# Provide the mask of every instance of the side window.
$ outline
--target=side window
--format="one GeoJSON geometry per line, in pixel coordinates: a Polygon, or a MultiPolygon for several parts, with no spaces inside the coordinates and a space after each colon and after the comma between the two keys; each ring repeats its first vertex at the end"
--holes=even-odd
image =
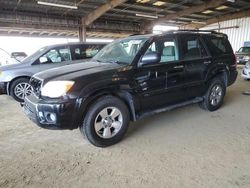
{"type": "Polygon", "coordinates": [[[175,61],[179,59],[178,57],[178,53],[176,43],[174,40],[166,40],[168,41],[164,41],[163,46],[161,57],[161,58],[160,62],[162,63],[166,63],[171,61],[175,61]]]}
{"type": "Polygon", "coordinates": [[[102,46],[93,46],[95,45],[91,46],[91,45],[85,49],[85,54],[86,58],[92,58],[93,57],[100,51],[101,47],[102,46]]]}
{"type": "Polygon", "coordinates": [[[198,37],[194,36],[187,36],[184,38],[182,38],[181,45],[182,47],[183,59],[193,59],[202,57],[207,56],[207,55],[206,51],[204,47],[200,41],[198,37]]]}
{"type": "Polygon", "coordinates": [[[74,60],[77,60],[84,59],[83,55],[82,54],[82,50],[80,46],[74,46],[70,48],[72,49],[72,55],[74,60]]]}
{"type": "Polygon", "coordinates": [[[155,42],[152,43],[147,50],[146,53],[154,52],[158,52],[160,55],[161,56],[160,63],[167,63],[173,61],[179,60],[179,59],[176,42],[175,41],[174,39],[170,39],[164,40],[165,39],[160,39],[155,42]]]}
{"type": "Polygon", "coordinates": [[[57,49],[52,49],[41,57],[40,58],[40,63],[62,63],[60,62],[71,60],[71,57],[70,52],[68,48],[55,48],[57,49]]]}
{"type": "Polygon", "coordinates": [[[227,39],[221,37],[209,36],[211,37],[206,37],[205,39],[206,41],[209,45],[209,49],[213,55],[216,55],[229,54],[233,53],[233,51],[229,42],[227,39]]]}
{"type": "Polygon", "coordinates": [[[72,51],[72,55],[74,58],[74,60],[77,60],[90,58],[94,57],[102,48],[102,46],[100,45],[83,45],[81,46],[73,46],[71,47],[72,51]]]}
{"type": "Polygon", "coordinates": [[[59,49],[59,53],[62,61],[70,61],[71,60],[71,56],[70,51],[68,48],[62,48],[64,49],[59,49]]]}

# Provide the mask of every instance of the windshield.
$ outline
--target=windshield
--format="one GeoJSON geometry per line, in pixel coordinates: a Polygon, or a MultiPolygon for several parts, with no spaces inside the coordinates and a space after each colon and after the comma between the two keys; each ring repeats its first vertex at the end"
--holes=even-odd
{"type": "Polygon", "coordinates": [[[250,53],[250,47],[244,47],[240,48],[239,52],[248,53],[250,53]]]}
{"type": "Polygon", "coordinates": [[[146,37],[137,38],[133,37],[135,38],[128,38],[120,40],[115,41],[112,43],[111,43],[102,49],[93,59],[98,61],[103,62],[112,63],[131,64],[136,55],[141,48],[144,44],[148,38],[146,37]]]}
{"type": "Polygon", "coordinates": [[[42,48],[37,51],[31,55],[22,60],[22,62],[32,62],[36,60],[36,59],[42,55],[43,55],[43,53],[48,49],[45,47],[43,48],[42,48]]]}

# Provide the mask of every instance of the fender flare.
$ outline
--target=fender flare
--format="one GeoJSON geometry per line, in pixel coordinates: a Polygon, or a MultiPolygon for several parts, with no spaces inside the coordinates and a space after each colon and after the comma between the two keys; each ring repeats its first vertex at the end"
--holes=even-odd
{"type": "Polygon", "coordinates": [[[130,119],[131,121],[135,121],[137,120],[136,111],[135,99],[131,93],[127,91],[118,89],[113,87],[108,87],[104,88],[100,88],[99,90],[96,90],[88,94],[88,96],[82,96],[77,99],[75,108],[77,113],[74,116],[75,120],[76,118],[77,126],[79,126],[81,124],[85,116],[90,105],[99,98],[106,95],[111,95],[118,98],[123,101],[128,108],[128,109],[130,113],[130,119]]]}

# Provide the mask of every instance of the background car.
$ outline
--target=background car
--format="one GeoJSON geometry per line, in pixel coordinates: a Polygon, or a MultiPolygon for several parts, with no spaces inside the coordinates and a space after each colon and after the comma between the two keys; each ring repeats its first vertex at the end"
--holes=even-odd
{"type": "Polygon", "coordinates": [[[31,94],[32,88],[29,83],[30,77],[36,73],[53,68],[70,64],[75,63],[83,62],[83,60],[92,58],[94,56],[107,44],[103,43],[71,43],[69,44],[64,44],[48,46],[40,49],[38,51],[24,59],[21,63],[5,66],[0,67],[0,94],[7,94],[12,96],[15,100],[19,102],[23,102],[24,96],[31,94]]]}
{"type": "Polygon", "coordinates": [[[243,68],[241,73],[241,77],[246,80],[250,80],[250,61],[248,61],[243,68]]]}
{"type": "Polygon", "coordinates": [[[242,47],[235,53],[236,55],[237,60],[237,64],[246,64],[246,61],[247,63],[250,59],[250,46],[244,46],[246,47],[242,47]]]}
{"type": "Polygon", "coordinates": [[[11,54],[11,58],[15,58],[17,60],[21,62],[23,59],[27,57],[27,54],[24,52],[12,52],[11,54]]]}
{"type": "Polygon", "coordinates": [[[0,66],[2,66],[6,65],[19,63],[16,59],[11,57],[9,53],[3,49],[0,48],[0,66]]]}

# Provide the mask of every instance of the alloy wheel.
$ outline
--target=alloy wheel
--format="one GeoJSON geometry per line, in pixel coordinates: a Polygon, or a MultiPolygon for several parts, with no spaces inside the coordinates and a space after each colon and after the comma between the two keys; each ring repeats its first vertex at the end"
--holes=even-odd
{"type": "Polygon", "coordinates": [[[94,126],[96,134],[102,138],[107,139],[114,137],[120,130],[123,124],[123,117],[121,112],[118,108],[114,107],[106,107],[99,112],[95,120],[95,122],[94,126]]]}
{"type": "Polygon", "coordinates": [[[212,87],[209,99],[210,99],[210,104],[213,106],[217,106],[220,102],[222,98],[223,91],[221,86],[217,84],[212,87]]]}
{"type": "Polygon", "coordinates": [[[32,91],[32,86],[28,83],[23,82],[18,84],[17,84],[14,89],[14,93],[16,97],[22,100],[23,100],[26,95],[30,95],[32,91]]]}

